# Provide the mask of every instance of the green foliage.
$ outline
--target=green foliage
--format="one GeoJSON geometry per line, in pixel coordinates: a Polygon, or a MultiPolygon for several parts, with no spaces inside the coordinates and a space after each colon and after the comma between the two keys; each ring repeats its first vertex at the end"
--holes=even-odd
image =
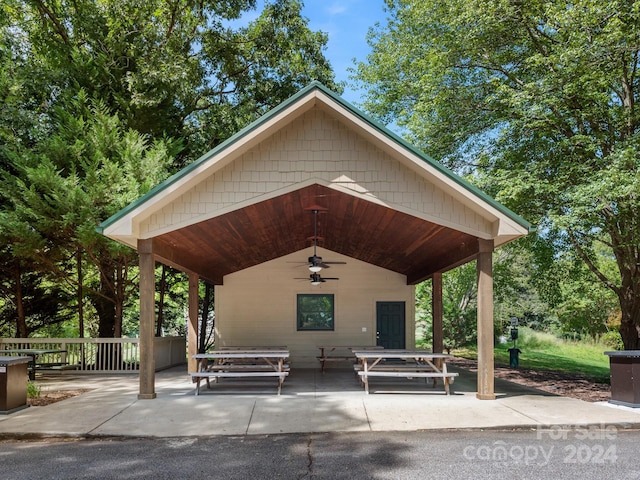
{"type": "Polygon", "coordinates": [[[601,340],[602,344],[614,350],[623,350],[624,347],[620,333],[617,331],[609,331],[602,335],[601,340]]]}
{"type": "MultiPolygon", "coordinates": [[[[24,325],[27,333],[35,332],[46,327],[56,328],[73,317],[74,312],[70,306],[72,300],[64,289],[55,284],[33,273],[29,272],[21,274],[21,296],[23,300],[25,321],[24,325]]],[[[16,319],[18,315],[17,307],[15,302],[8,301],[0,304],[0,336],[10,337],[15,336],[20,336],[16,329],[16,319]]],[[[11,285],[8,279],[1,278],[3,284],[0,288],[11,299],[11,285]]]]}
{"type": "MultiPolygon", "coordinates": [[[[496,337],[506,334],[512,317],[517,317],[522,325],[527,325],[539,329],[552,329],[555,318],[550,314],[548,305],[539,298],[536,290],[529,280],[531,272],[528,252],[514,247],[505,247],[494,253],[494,313],[496,337]]],[[[477,281],[476,262],[471,262],[443,274],[443,324],[444,344],[450,349],[474,344],[477,336],[477,281]]],[[[432,334],[431,301],[431,281],[418,284],[416,291],[416,310],[421,339],[430,347],[432,334]]]]}
{"type": "Polygon", "coordinates": [[[543,332],[539,332],[526,327],[519,326],[518,329],[519,333],[517,341],[517,345],[519,349],[532,351],[539,350],[551,350],[558,347],[560,345],[564,347],[567,343],[558,340],[558,338],[551,334],[543,332]]]}
{"type": "Polygon", "coordinates": [[[622,316],[621,331],[626,348],[640,348],[640,270],[636,267],[640,256],[640,143],[640,116],[635,106],[640,98],[640,9],[637,2],[579,0],[571,3],[537,0],[523,2],[464,0],[388,0],[389,23],[370,30],[368,39],[373,51],[357,68],[356,79],[368,91],[364,108],[384,121],[397,123],[412,140],[457,170],[473,172],[481,185],[503,203],[538,225],[537,238],[529,241],[539,268],[553,276],[553,263],[566,252],[571,252],[585,264],[592,276],[616,296],[622,316]],[[603,246],[617,267],[612,270],[600,264],[599,246],[603,246]]]}
{"type": "MultiPolygon", "coordinates": [[[[15,318],[19,336],[28,336],[44,324],[59,323],[52,331],[69,331],[65,322],[71,310],[89,306],[83,313],[88,333],[109,336],[135,331],[136,256],[132,250],[98,235],[94,227],[170,175],[315,79],[340,92],[330,67],[322,53],[328,39],[325,34],[311,31],[301,13],[301,3],[294,0],[269,1],[255,20],[240,28],[233,22],[256,7],[255,0],[148,2],[125,0],[54,2],[7,0],[0,5],[0,240],[4,246],[0,251],[0,319],[15,318]],[[41,299],[42,322],[34,320],[35,298],[41,299]],[[58,295],[59,308],[42,304],[58,295]]],[[[169,331],[179,331],[178,295],[170,286],[163,311],[169,331]]],[[[7,325],[0,322],[0,331],[8,331],[7,325]]]]}
{"type": "MultiPolygon", "coordinates": [[[[603,352],[611,348],[602,342],[579,341],[579,342],[562,340],[549,334],[534,331],[525,327],[520,327],[517,347],[521,349],[519,367],[539,370],[558,371],[586,376],[591,379],[603,383],[608,383],[610,374],[609,359],[603,352]]],[[[509,350],[513,345],[512,341],[501,345],[496,345],[495,352],[495,361],[497,365],[509,366],[509,350]]],[[[456,355],[467,358],[477,358],[475,347],[467,347],[451,352],[456,355]]]]}
{"type": "MultiPolygon", "coordinates": [[[[477,303],[477,289],[475,267],[475,261],[444,273],[442,278],[443,288],[443,324],[444,344],[445,348],[455,348],[474,343],[477,335],[476,319],[477,303]]],[[[416,289],[416,308],[418,325],[422,325],[422,340],[429,344],[430,349],[432,334],[431,304],[432,300],[431,289],[431,282],[427,281],[418,285],[416,289]]]]}
{"type": "Polygon", "coordinates": [[[56,127],[56,132],[32,148],[22,150],[19,158],[14,158],[11,165],[18,174],[13,176],[7,171],[3,172],[3,199],[8,208],[0,214],[4,220],[2,232],[8,238],[13,239],[13,254],[28,261],[40,271],[69,288],[66,295],[71,296],[77,283],[73,266],[67,259],[71,252],[84,252],[95,269],[85,280],[83,285],[105,327],[99,332],[103,335],[121,334],[121,317],[111,313],[117,305],[122,305],[135,285],[132,281],[130,266],[136,263],[135,254],[128,248],[110,241],[97,233],[94,228],[101,220],[113,214],[144,193],[168,175],[168,168],[181,144],[163,139],[150,143],[138,132],[123,130],[117,115],[111,115],[100,101],[91,102],[81,90],[65,109],[55,108],[50,119],[56,127]]]}
{"type": "MultiPolygon", "coordinates": [[[[332,71],[322,52],[327,42],[327,35],[309,30],[306,19],[302,18],[300,2],[293,0],[276,0],[266,3],[260,15],[247,26],[233,27],[244,13],[255,9],[255,0],[206,1],[202,2],[149,0],[143,3],[133,0],[110,0],[102,2],[84,0],[71,3],[40,5],[27,2],[16,2],[21,8],[7,10],[17,36],[23,38],[35,60],[51,68],[54,83],[46,89],[55,103],[59,91],[84,90],[90,98],[100,98],[110,112],[117,112],[126,127],[157,138],[167,135],[174,138],[183,138],[187,147],[177,166],[202,154],[313,80],[318,80],[337,90],[332,71]]],[[[35,62],[26,68],[36,68],[35,62]]]]}
{"type": "Polygon", "coordinates": [[[558,330],[562,333],[575,333],[589,337],[594,338],[606,332],[608,320],[619,308],[615,295],[601,284],[594,281],[592,274],[583,263],[572,261],[567,266],[569,271],[568,279],[560,284],[561,294],[554,310],[559,320],[559,326],[558,330]]]}
{"type": "Polygon", "coordinates": [[[31,381],[27,381],[27,398],[31,399],[40,397],[41,393],[41,387],[35,383],[31,381]]]}

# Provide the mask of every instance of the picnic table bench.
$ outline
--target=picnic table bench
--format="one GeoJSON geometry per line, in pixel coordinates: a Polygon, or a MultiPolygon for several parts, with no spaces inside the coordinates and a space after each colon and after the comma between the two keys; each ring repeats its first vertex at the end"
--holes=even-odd
{"type": "Polygon", "coordinates": [[[71,364],[68,362],[45,362],[43,363],[36,363],[36,370],[40,371],[41,370],[49,371],[76,370],[81,366],[78,364],[71,364]]]}
{"type": "Polygon", "coordinates": [[[354,354],[360,363],[354,367],[364,385],[365,393],[369,394],[369,377],[393,377],[434,379],[434,386],[438,379],[442,379],[446,394],[450,395],[450,385],[458,373],[447,371],[446,361],[454,357],[450,355],[426,351],[410,350],[398,350],[386,349],[382,350],[354,350],[354,354]]]}
{"type": "Polygon", "coordinates": [[[281,392],[281,388],[285,378],[289,375],[289,365],[284,362],[289,356],[289,350],[262,348],[240,349],[233,348],[211,352],[192,355],[198,362],[198,368],[196,372],[191,372],[190,376],[196,384],[195,394],[199,395],[201,380],[205,380],[209,389],[211,377],[217,383],[220,378],[233,377],[239,378],[256,377],[275,377],[278,381],[278,396],[281,392]]]}
{"type": "Polygon", "coordinates": [[[378,350],[384,348],[380,346],[361,346],[357,347],[349,346],[320,346],[316,347],[320,350],[320,355],[316,358],[320,361],[321,367],[321,371],[324,375],[327,362],[343,362],[350,361],[355,362],[356,358],[353,353],[354,350],[378,350]]]}
{"type": "Polygon", "coordinates": [[[229,351],[248,351],[246,350],[255,351],[286,351],[288,346],[221,346],[216,349],[222,352],[222,350],[229,351]]]}
{"type": "Polygon", "coordinates": [[[34,348],[19,348],[15,349],[8,349],[0,350],[1,354],[16,355],[27,355],[30,359],[28,366],[29,380],[35,380],[37,370],[47,369],[47,365],[51,367],[48,369],[53,369],[53,366],[58,366],[61,370],[63,365],[68,365],[68,362],[45,362],[39,361],[39,357],[55,355],[61,355],[63,360],[67,350],[58,349],[34,348]]]}

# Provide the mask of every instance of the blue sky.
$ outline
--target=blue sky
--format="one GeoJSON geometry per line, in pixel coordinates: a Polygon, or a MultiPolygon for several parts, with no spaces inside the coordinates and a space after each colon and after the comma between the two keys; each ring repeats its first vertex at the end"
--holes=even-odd
{"type": "MultiPolygon", "coordinates": [[[[364,61],[369,51],[366,39],[367,30],[377,22],[386,23],[386,14],[383,10],[384,0],[305,0],[302,12],[303,16],[309,19],[310,30],[326,32],[329,38],[327,49],[323,52],[330,62],[335,73],[337,81],[347,82],[343,96],[346,101],[356,104],[360,101],[361,92],[356,91],[350,84],[348,68],[355,66],[353,58],[359,61],[364,61]]],[[[244,15],[241,22],[249,21],[257,17],[263,8],[264,0],[257,0],[257,9],[244,15]]]]}
{"type": "Polygon", "coordinates": [[[309,25],[312,30],[319,30],[327,33],[329,37],[328,48],[324,53],[331,63],[338,81],[347,81],[347,85],[342,96],[351,103],[359,103],[361,92],[354,90],[350,84],[348,69],[354,66],[353,58],[359,61],[364,61],[369,51],[366,39],[367,30],[379,21],[383,26],[386,22],[386,14],[383,10],[384,0],[306,0],[302,14],[309,19],[309,25]]]}

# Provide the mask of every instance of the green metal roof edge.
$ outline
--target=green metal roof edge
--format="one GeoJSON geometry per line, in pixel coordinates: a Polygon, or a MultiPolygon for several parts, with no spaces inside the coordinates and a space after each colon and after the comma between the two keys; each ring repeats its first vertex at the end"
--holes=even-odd
{"type": "Polygon", "coordinates": [[[416,155],[421,159],[435,168],[446,176],[512,219],[532,233],[535,229],[530,223],[475,186],[467,182],[452,171],[402,138],[319,82],[313,81],[294,95],[275,107],[199,158],[150,190],[150,191],[99,224],[96,228],[97,232],[104,234],[104,230],[136,208],[157,195],[169,186],[185,176],[222,150],[226,149],[276,115],[315,89],[320,90],[339,104],[403,147],[416,155]]]}

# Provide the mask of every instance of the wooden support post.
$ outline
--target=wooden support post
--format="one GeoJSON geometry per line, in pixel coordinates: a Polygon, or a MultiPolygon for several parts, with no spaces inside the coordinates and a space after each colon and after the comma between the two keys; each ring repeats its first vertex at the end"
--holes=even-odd
{"type": "Polygon", "coordinates": [[[192,357],[198,352],[198,325],[199,303],[199,275],[190,272],[189,274],[188,308],[188,313],[189,317],[188,321],[187,338],[188,370],[189,373],[195,373],[197,370],[197,360],[192,357]]]}
{"type": "Polygon", "coordinates": [[[432,277],[432,332],[433,336],[432,351],[435,353],[443,353],[444,344],[443,335],[443,309],[442,286],[442,272],[435,272],[432,277]]]}
{"type": "Polygon", "coordinates": [[[494,385],[494,335],[492,254],[494,247],[493,240],[479,239],[479,251],[477,259],[478,292],[477,329],[478,370],[477,377],[477,398],[485,400],[495,400],[494,385]]]}
{"type": "Polygon", "coordinates": [[[140,323],[139,327],[140,345],[139,399],[156,399],[155,386],[155,281],[155,260],[153,252],[151,239],[139,239],[138,244],[140,279],[139,285],[140,309],[140,323]]]}

